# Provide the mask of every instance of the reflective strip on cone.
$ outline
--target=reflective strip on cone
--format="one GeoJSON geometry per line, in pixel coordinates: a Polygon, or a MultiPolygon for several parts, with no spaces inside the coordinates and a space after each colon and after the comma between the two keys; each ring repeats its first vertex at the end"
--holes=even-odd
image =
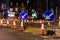
{"type": "Polygon", "coordinates": [[[41,24],[41,29],[44,29],[44,24],[41,24]]]}
{"type": "Polygon", "coordinates": [[[5,27],[9,27],[9,20],[7,20],[7,26],[5,27]]]}
{"type": "Polygon", "coordinates": [[[0,26],[2,26],[3,25],[2,18],[1,21],[0,26]]]}

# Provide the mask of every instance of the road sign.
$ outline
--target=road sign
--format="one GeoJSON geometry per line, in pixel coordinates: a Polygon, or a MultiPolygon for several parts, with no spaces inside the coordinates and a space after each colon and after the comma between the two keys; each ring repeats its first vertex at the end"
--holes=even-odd
{"type": "Polygon", "coordinates": [[[53,10],[48,10],[43,14],[44,18],[50,22],[51,22],[55,19],[55,15],[53,10]]]}
{"type": "Polygon", "coordinates": [[[11,13],[13,10],[13,8],[10,8],[11,13]]]}
{"type": "Polygon", "coordinates": [[[5,10],[7,6],[7,4],[2,4],[1,7],[4,11],[5,10]]]}
{"type": "Polygon", "coordinates": [[[26,20],[28,17],[28,13],[27,13],[23,11],[22,11],[19,16],[20,16],[21,19],[26,20]]]}
{"type": "Polygon", "coordinates": [[[11,12],[7,15],[9,16],[7,17],[14,18],[15,14],[14,16],[15,12],[11,12]]]}

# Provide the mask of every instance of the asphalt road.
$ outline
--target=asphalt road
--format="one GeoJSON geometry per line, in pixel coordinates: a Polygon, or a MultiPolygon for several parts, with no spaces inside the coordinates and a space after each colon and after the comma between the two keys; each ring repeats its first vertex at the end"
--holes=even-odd
{"type": "Polygon", "coordinates": [[[39,35],[37,36],[30,33],[21,32],[21,31],[15,29],[5,28],[1,28],[0,26],[0,40],[44,40],[44,38],[43,38],[39,35]]]}
{"type": "MultiPolygon", "coordinates": [[[[13,29],[9,28],[0,27],[0,40],[50,40],[50,39],[51,38],[47,39],[43,38],[39,35],[34,35],[30,33],[22,32],[17,29],[13,29]]],[[[27,27],[29,26],[34,27],[39,27],[40,28],[41,27],[40,23],[31,24],[33,23],[29,24],[31,23],[27,23],[23,25],[27,27]]],[[[56,39],[55,38],[54,36],[54,39],[52,38],[51,40],[56,40],[57,39],[60,38],[60,37],[56,37],[56,39]]],[[[57,23],[51,26],[55,27],[57,24],[57,23]]],[[[45,27],[47,27],[46,24],[45,22],[45,27]]],[[[20,25],[20,23],[17,24],[20,25]]],[[[53,23],[52,22],[52,24],[53,24],[53,23]]]]}

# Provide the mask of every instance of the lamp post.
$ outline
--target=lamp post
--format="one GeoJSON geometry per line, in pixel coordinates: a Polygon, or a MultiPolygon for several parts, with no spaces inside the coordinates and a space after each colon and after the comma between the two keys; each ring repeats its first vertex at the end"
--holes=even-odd
{"type": "Polygon", "coordinates": [[[28,12],[29,8],[28,4],[29,6],[29,0],[27,0],[27,14],[28,12]]]}
{"type": "Polygon", "coordinates": [[[27,0],[27,7],[29,3],[29,0],[27,0]]]}
{"type": "Polygon", "coordinates": [[[46,0],[46,10],[48,10],[48,0],[46,0]]]}
{"type": "Polygon", "coordinates": [[[15,10],[17,13],[18,9],[18,3],[17,1],[15,10]]]}
{"type": "Polygon", "coordinates": [[[22,1],[21,7],[22,5],[21,12],[24,11],[24,3],[22,1]]]}
{"type": "Polygon", "coordinates": [[[18,1],[16,4],[15,13],[15,17],[18,18],[19,16],[18,5],[18,1]]]}

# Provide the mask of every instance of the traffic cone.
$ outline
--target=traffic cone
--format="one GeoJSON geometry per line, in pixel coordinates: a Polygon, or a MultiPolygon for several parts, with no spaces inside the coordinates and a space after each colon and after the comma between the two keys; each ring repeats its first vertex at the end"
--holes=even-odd
{"type": "Polygon", "coordinates": [[[4,25],[3,24],[2,20],[1,18],[0,26],[4,25]]]}
{"type": "Polygon", "coordinates": [[[45,21],[44,20],[40,21],[44,24],[45,21]]]}
{"type": "Polygon", "coordinates": [[[41,26],[40,34],[43,35],[45,34],[44,25],[44,23],[42,23],[41,26]]]}
{"type": "Polygon", "coordinates": [[[27,23],[29,23],[29,20],[27,20],[27,23]]]}
{"type": "Polygon", "coordinates": [[[48,27],[52,26],[51,25],[49,21],[48,23],[48,27]]]}
{"type": "Polygon", "coordinates": [[[42,22],[40,19],[40,24],[41,26],[42,22]]]}
{"type": "Polygon", "coordinates": [[[34,23],[33,22],[33,18],[32,21],[32,26],[34,23]]]}
{"type": "Polygon", "coordinates": [[[60,29],[60,19],[59,22],[58,28],[60,29]]]}
{"type": "Polygon", "coordinates": [[[15,19],[13,22],[13,29],[14,29],[18,28],[16,26],[15,19]]]}
{"type": "Polygon", "coordinates": [[[33,24],[33,19],[32,22],[33,24]]]}
{"type": "Polygon", "coordinates": [[[23,20],[21,20],[20,30],[23,31],[24,29],[23,24],[23,20]]]}
{"type": "Polygon", "coordinates": [[[7,29],[10,25],[9,24],[9,20],[7,20],[7,27],[6,25],[7,29]]]}

